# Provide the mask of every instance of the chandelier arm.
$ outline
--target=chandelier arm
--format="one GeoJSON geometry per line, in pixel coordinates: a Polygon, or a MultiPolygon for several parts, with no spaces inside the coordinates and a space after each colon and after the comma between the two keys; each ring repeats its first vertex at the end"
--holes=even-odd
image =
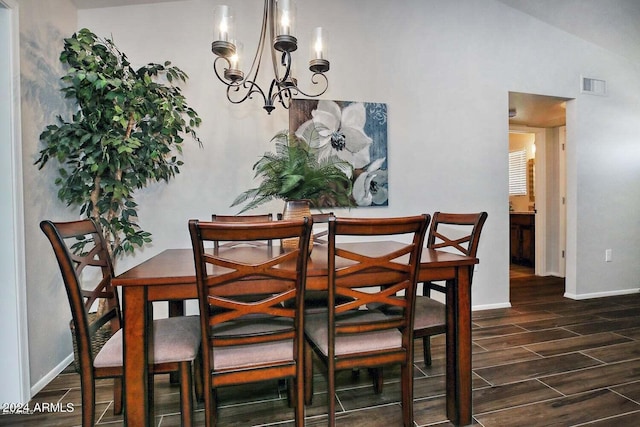
{"type": "Polygon", "coordinates": [[[230,61],[225,57],[217,57],[214,61],[213,66],[214,72],[217,78],[224,84],[228,86],[234,85],[232,84],[234,83],[230,83],[223,78],[218,70],[218,61],[225,61],[228,69],[231,66],[230,61]]]}
{"type": "MultiPolygon", "coordinates": [[[[288,52],[283,52],[281,56],[281,60],[280,65],[284,67],[285,69],[285,73],[282,79],[279,79],[279,77],[276,73],[276,79],[277,77],[280,82],[287,82],[289,79],[291,75],[291,64],[292,66],[291,54],[288,52]]],[[[274,68],[275,66],[275,60],[274,62],[274,68]]]]}
{"type": "Polygon", "coordinates": [[[271,84],[269,94],[270,104],[273,105],[276,100],[286,109],[288,109],[292,98],[292,93],[297,94],[297,86],[286,86],[280,84],[274,79],[271,84]],[[278,90],[274,92],[277,87],[278,90]]]}
{"type": "Polygon", "coordinates": [[[275,28],[277,17],[277,13],[275,4],[275,0],[265,0],[265,3],[269,4],[271,14],[270,15],[271,19],[269,21],[269,32],[271,47],[270,51],[272,63],[275,79],[282,83],[283,79],[280,78],[277,65],[276,55],[276,51],[273,47],[273,43],[275,39],[276,33],[275,28]]]}
{"type": "MultiPolygon", "coordinates": [[[[227,99],[234,104],[239,104],[251,98],[254,93],[259,93],[263,100],[265,109],[269,112],[272,110],[270,98],[267,97],[261,87],[256,83],[260,68],[263,53],[266,41],[269,10],[271,0],[265,0],[260,34],[257,48],[250,68],[247,75],[247,79],[242,82],[232,83],[224,82],[227,86],[227,99]],[[233,99],[233,92],[241,92],[241,88],[247,91],[238,99],[233,99]]],[[[216,71],[219,79],[220,79],[219,73],[216,71]]]]}
{"type": "Polygon", "coordinates": [[[252,99],[252,95],[256,93],[260,94],[265,104],[268,104],[268,99],[263,91],[258,84],[253,81],[249,80],[245,80],[242,84],[227,84],[227,98],[231,103],[235,104],[239,104],[243,102],[248,99],[252,99]],[[242,97],[236,100],[232,99],[232,92],[240,92],[241,88],[244,88],[246,91],[242,97]]]}
{"type": "MultiPolygon", "coordinates": [[[[259,37],[258,46],[252,62],[251,68],[247,74],[250,78],[252,82],[256,82],[258,73],[260,69],[261,61],[267,37],[267,23],[268,21],[270,2],[274,0],[265,0],[264,3],[263,13],[260,36],[259,37]]],[[[257,82],[252,84],[257,85],[257,82]]],[[[262,93],[262,89],[260,92],[262,93]]]]}
{"type": "Polygon", "coordinates": [[[301,94],[308,97],[316,97],[320,96],[324,94],[328,88],[328,78],[322,73],[314,73],[311,77],[311,81],[313,85],[324,84],[323,88],[321,85],[321,92],[314,94],[307,93],[301,90],[297,85],[291,89],[295,90],[294,94],[300,93],[301,94]],[[318,81],[317,77],[322,77],[322,81],[318,81]]]}

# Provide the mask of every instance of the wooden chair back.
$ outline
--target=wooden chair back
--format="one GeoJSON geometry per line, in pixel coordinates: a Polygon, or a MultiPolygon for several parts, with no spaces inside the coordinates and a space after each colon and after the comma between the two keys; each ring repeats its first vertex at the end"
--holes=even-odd
{"type": "MultiPolygon", "coordinates": [[[[325,245],[329,242],[327,241],[328,231],[328,221],[335,216],[333,212],[328,212],[326,213],[320,213],[312,214],[313,224],[313,229],[310,246],[325,245]]],[[[308,313],[320,310],[325,310],[327,306],[327,291],[323,290],[307,290],[305,294],[305,307],[306,313],[308,313]]]]}
{"type": "MultiPolygon", "coordinates": [[[[485,222],[488,216],[487,212],[471,213],[451,213],[435,212],[431,223],[426,246],[433,249],[449,250],[454,252],[458,252],[464,255],[476,257],[481,233],[485,222]]],[[[431,288],[444,292],[442,287],[432,284],[431,288]]],[[[426,289],[424,295],[428,295],[426,289]]]]}
{"type": "Polygon", "coordinates": [[[313,234],[313,244],[316,245],[323,244],[327,244],[328,229],[328,225],[329,220],[335,216],[333,212],[328,212],[326,213],[322,213],[312,214],[313,223],[315,228],[313,234]]]}
{"type": "MultiPolygon", "coordinates": [[[[111,283],[114,273],[111,257],[99,226],[90,219],[71,222],[61,222],[41,221],[40,226],[52,245],[60,269],[70,305],[72,317],[71,326],[73,334],[75,352],[80,375],[82,410],[82,425],[86,427],[95,425],[96,409],[96,393],[95,380],[101,378],[113,378],[114,414],[120,414],[123,406],[122,391],[123,377],[123,340],[121,332],[121,317],[118,293],[111,283]],[[96,313],[89,313],[100,299],[104,299],[104,308],[96,313]]],[[[191,426],[193,422],[192,382],[191,363],[200,370],[200,339],[197,315],[154,320],[152,328],[154,335],[150,361],[150,371],[154,373],[167,373],[178,372],[180,380],[180,402],[181,422],[183,426],[191,426]]],[[[200,375],[196,375],[196,396],[202,396],[200,375]]]]}
{"type": "MultiPolygon", "coordinates": [[[[311,236],[311,245],[326,244],[327,242],[326,236],[328,235],[328,227],[326,226],[317,227],[318,225],[323,224],[327,224],[330,218],[335,216],[333,212],[328,212],[326,213],[320,213],[312,214],[311,216],[313,220],[314,229],[311,236]]],[[[283,213],[278,213],[276,218],[279,221],[283,219],[283,213]]]]}
{"type": "Polygon", "coordinates": [[[474,213],[451,213],[435,212],[433,216],[429,233],[427,240],[427,247],[435,249],[440,249],[447,248],[454,249],[464,255],[476,257],[481,232],[488,215],[486,212],[474,213]]]}
{"type": "Polygon", "coordinates": [[[335,426],[335,373],[339,370],[367,367],[375,373],[374,377],[381,377],[381,366],[389,364],[399,364],[401,368],[401,378],[403,426],[413,425],[413,318],[417,276],[426,229],[430,218],[426,215],[399,218],[329,218],[328,242],[328,309],[309,315],[306,321],[305,375],[307,379],[305,397],[306,403],[311,404],[313,368],[311,349],[315,351],[327,367],[328,373],[327,402],[330,427],[335,426]],[[368,245],[356,246],[341,246],[338,241],[344,236],[395,240],[385,249],[373,253],[368,245]],[[389,315],[378,309],[393,308],[389,315]]]}
{"type": "MultiPolygon", "coordinates": [[[[242,215],[224,215],[212,214],[211,222],[222,222],[227,223],[231,222],[242,223],[247,223],[271,221],[273,220],[272,213],[266,214],[242,215]]],[[[272,246],[272,240],[265,241],[242,242],[244,244],[250,244],[258,246],[263,245],[272,246]]],[[[227,246],[231,246],[237,244],[236,242],[225,242],[213,241],[214,248],[220,247],[220,245],[227,246]]]]}
{"type": "MultiPolygon", "coordinates": [[[[225,385],[283,378],[295,378],[296,425],[304,425],[303,375],[303,312],[309,239],[312,221],[308,218],[298,220],[252,223],[233,223],[189,221],[189,228],[193,247],[201,320],[204,368],[205,410],[215,413],[215,403],[210,389],[225,385]],[[232,246],[205,251],[205,241],[243,242],[298,237],[298,247],[291,249],[264,247],[256,256],[256,247],[232,246]],[[270,360],[284,342],[287,346],[285,350],[288,354],[277,360],[270,360]]],[[[216,417],[207,415],[207,421],[216,417]]]]}
{"type": "Polygon", "coordinates": [[[75,344],[80,371],[88,375],[92,375],[92,362],[97,352],[91,344],[104,339],[95,336],[104,331],[104,327],[109,321],[112,334],[122,327],[118,294],[111,282],[114,272],[107,246],[99,227],[90,219],[72,222],[63,222],[41,221],[40,226],[51,244],[60,269],[70,305],[75,344]],[[101,299],[104,299],[104,308],[101,313],[89,316],[89,310],[97,310],[101,299]]]}
{"type": "MultiPolygon", "coordinates": [[[[335,356],[331,354],[335,346],[335,341],[341,335],[386,330],[399,329],[403,335],[402,351],[411,353],[412,331],[412,309],[415,296],[416,283],[420,257],[426,229],[429,221],[428,214],[410,217],[390,218],[333,218],[329,220],[328,259],[328,273],[329,277],[328,298],[329,311],[328,322],[331,327],[329,334],[329,359],[335,356]],[[341,248],[336,240],[342,236],[383,237],[395,240],[408,238],[409,242],[383,253],[367,254],[366,249],[360,252],[341,248]],[[358,309],[363,306],[388,307],[396,307],[400,309],[396,315],[365,324],[358,322],[353,323],[342,317],[339,322],[334,321],[342,314],[358,309]],[[367,274],[367,280],[358,279],[356,286],[351,276],[367,274]]],[[[382,351],[380,363],[387,358],[382,351]]],[[[386,361],[397,358],[398,354],[386,361]]]]}

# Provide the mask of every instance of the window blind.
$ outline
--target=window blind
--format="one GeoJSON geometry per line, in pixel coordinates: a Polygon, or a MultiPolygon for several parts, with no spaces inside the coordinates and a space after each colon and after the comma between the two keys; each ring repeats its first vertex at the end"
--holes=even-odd
{"type": "Polygon", "coordinates": [[[526,195],[527,193],[526,161],[526,150],[519,150],[517,151],[509,152],[509,195],[526,195]]]}

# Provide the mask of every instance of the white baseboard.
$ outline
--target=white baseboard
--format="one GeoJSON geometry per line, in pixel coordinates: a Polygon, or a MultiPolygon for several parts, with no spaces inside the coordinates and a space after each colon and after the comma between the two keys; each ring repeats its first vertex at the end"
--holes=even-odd
{"type": "Polygon", "coordinates": [[[565,278],[565,276],[561,275],[559,271],[548,271],[544,274],[545,278],[546,276],[550,276],[560,278],[565,278]]]}
{"type": "Polygon", "coordinates": [[[494,304],[478,305],[472,306],[472,311],[488,310],[493,309],[507,308],[511,308],[511,304],[508,302],[504,303],[498,303],[494,304]]]}
{"type": "Polygon", "coordinates": [[[58,365],[31,387],[31,397],[35,396],[39,392],[54,379],[63,371],[65,370],[74,359],[73,353],[62,360],[58,365]]]}
{"type": "Polygon", "coordinates": [[[564,297],[576,300],[581,300],[606,297],[624,295],[634,294],[640,292],[640,288],[632,288],[634,289],[619,290],[602,292],[598,292],[585,294],[576,294],[565,292],[564,297]]]}

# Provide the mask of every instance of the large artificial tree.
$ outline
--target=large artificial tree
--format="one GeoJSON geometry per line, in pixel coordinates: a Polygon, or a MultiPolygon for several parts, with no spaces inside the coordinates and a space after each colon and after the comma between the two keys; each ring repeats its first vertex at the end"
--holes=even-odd
{"type": "Polygon", "coordinates": [[[137,205],[134,199],[134,192],[152,182],[167,181],[176,175],[183,163],[178,158],[182,151],[183,135],[189,135],[201,143],[194,129],[202,123],[200,117],[187,103],[176,82],[186,82],[187,75],[168,61],[161,65],[153,62],[134,70],[124,53],[119,51],[112,40],[100,38],[86,28],[65,39],[60,61],[69,67],[62,79],[64,96],[75,100],[78,109],[68,122],[58,115],[58,123],[50,125],[39,136],[46,144],[35,163],[41,168],[51,159],[57,160],[60,165],[55,183],[59,186],[58,197],[68,205],[80,207],[80,214],[93,219],[100,225],[114,257],[134,250],[151,241],[151,234],[141,229],[138,223],[137,205]]]}

